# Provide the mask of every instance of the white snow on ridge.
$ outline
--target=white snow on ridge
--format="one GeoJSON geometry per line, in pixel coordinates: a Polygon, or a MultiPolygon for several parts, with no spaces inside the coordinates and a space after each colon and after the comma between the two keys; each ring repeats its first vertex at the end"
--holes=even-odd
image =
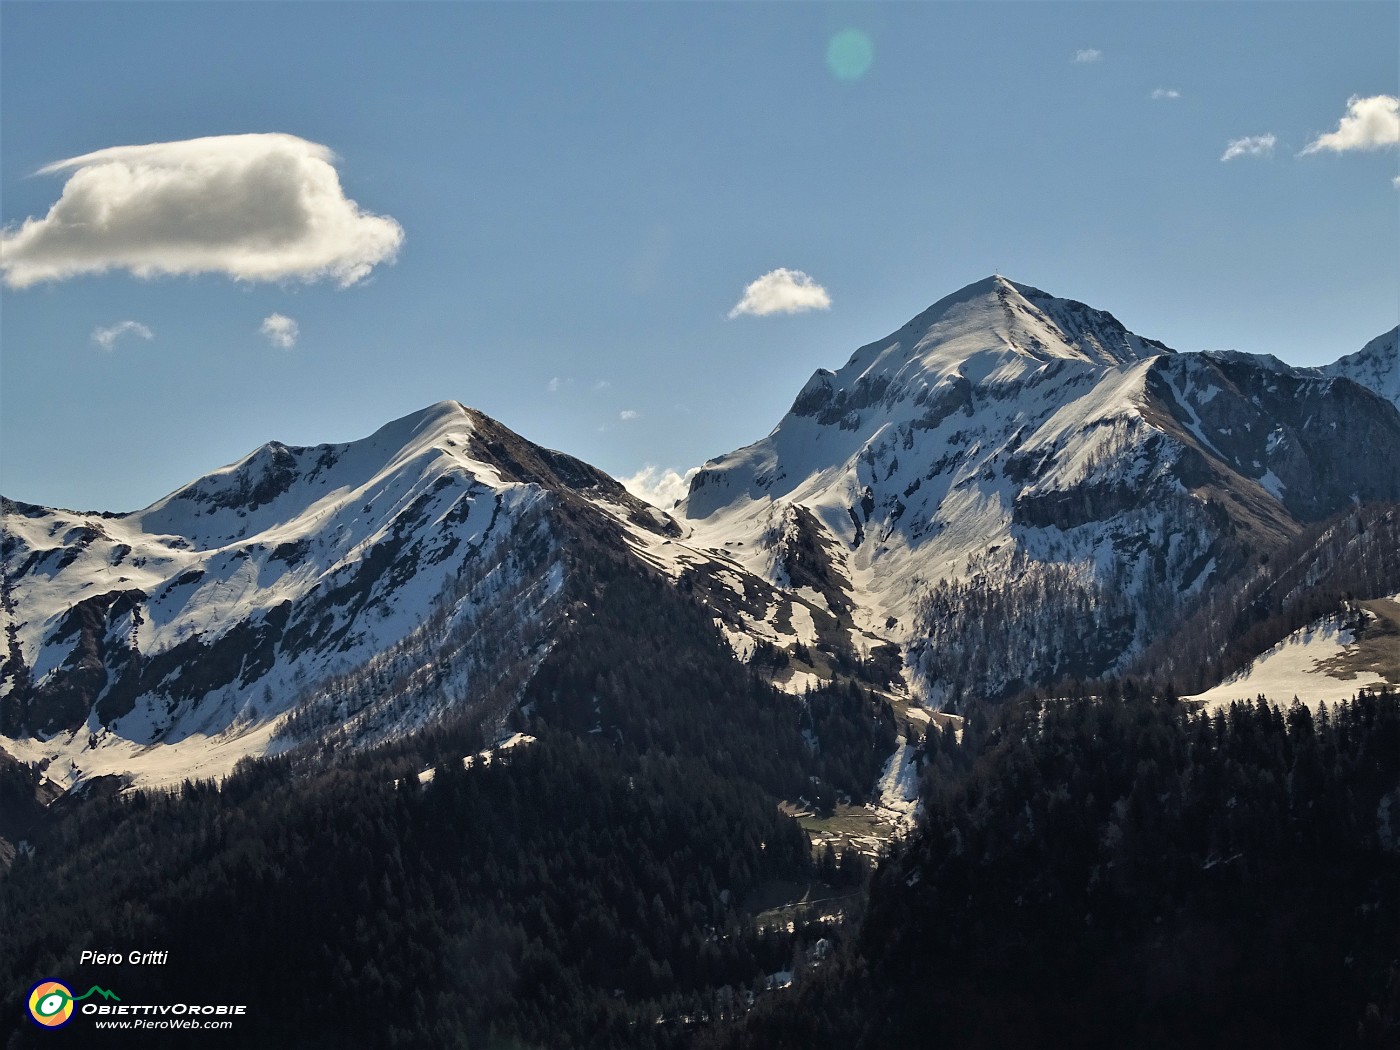
{"type": "Polygon", "coordinates": [[[19,642],[30,666],[42,666],[36,655],[76,592],[144,589],[142,651],[158,650],[192,635],[215,638],[253,609],[270,609],[326,580],[386,537],[397,513],[420,499],[436,505],[439,521],[461,491],[434,500],[434,488],[445,474],[468,484],[477,479],[481,494],[504,486],[494,468],[465,454],[471,421],[458,404],[446,402],[387,426],[360,443],[295,450],[270,445],[134,514],[106,515],[53,511],[32,518],[20,513],[5,514],[5,532],[20,541],[11,565],[21,564],[29,554],[51,551],[17,581],[14,598],[27,614],[19,627],[19,642]],[[290,470],[307,473],[263,504],[249,509],[247,498],[223,506],[214,500],[236,493],[238,483],[268,479],[269,457],[284,453],[290,470]],[[81,551],[63,550],[63,540],[80,530],[96,534],[90,545],[81,551]],[[389,448],[410,426],[421,444],[411,448],[389,448]],[[50,565],[62,554],[75,557],[67,566],[50,565]]]}
{"type": "MultiPolygon", "coordinates": [[[[813,609],[830,612],[826,599],[813,588],[791,589],[791,599],[768,602],[760,617],[751,615],[741,606],[750,600],[749,589],[778,576],[777,586],[786,587],[780,567],[775,568],[771,551],[758,551],[769,574],[756,580],[742,567],[733,555],[743,553],[743,541],[734,541],[734,546],[713,531],[702,536],[708,546],[702,548],[693,529],[681,540],[667,538],[639,527],[623,513],[623,509],[597,500],[594,504],[613,515],[625,529],[628,546],[641,560],[676,581],[687,571],[704,566],[712,580],[732,593],[741,607],[731,615],[732,623],[715,616],[714,622],[737,659],[748,663],[761,640],[785,649],[792,641],[815,647],[818,641],[813,609]],[[787,612],[787,628],[778,627],[787,612]]],[[[820,685],[822,680],[810,672],[791,669],[776,676],[773,685],[795,696],[820,685]]]]}
{"type": "MultiPolygon", "coordinates": [[[[1241,507],[1268,493],[1275,505],[1261,510],[1286,520],[1299,494],[1296,464],[1287,420],[1233,420],[1216,397],[1240,398],[1222,364],[1254,376],[1270,394],[1305,372],[1268,357],[1230,353],[1183,355],[1129,332],[1110,315],[995,276],[941,300],[885,339],[864,345],[838,371],[816,370],[770,435],[701,466],[675,513],[689,525],[688,545],[734,561],[780,588],[790,586],[787,557],[810,555],[812,536],[798,537],[803,510],[821,524],[833,583],[849,590],[854,625],[862,634],[903,646],[912,693],[938,704],[958,659],[988,677],[977,686],[993,690],[1042,673],[1064,673],[1049,647],[1056,625],[1034,620],[1042,584],[1075,604],[1040,616],[1069,615],[1099,628],[1116,616],[1115,638],[1099,652],[1075,655],[1105,674],[1122,665],[1211,581],[1221,563],[1210,549],[1222,536],[1210,484],[1237,474],[1254,482],[1241,507]],[[1031,659],[983,658],[956,643],[984,628],[936,595],[967,585],[992,597],[1002,625],[1014,614],[1031,659]],[[937,660],[929,615],[940,616],[947,660],[937,660]]],[[[1400,363],[1394,330],[1320,373],[1347,376],[1400,404],[1400,363]]]]}
{"type": "Polygon", "coordinates": [[[1343,357],[1334,363],[1323,366],[1317,371],[1326,376],[1347,378],[1371,390],[1400,409],[1400,326],[1368,342],[1360,351],[1343,357]]]}
{"type": "MultiPolygon", "coordinates": [[[[1012,523],[1017,497],[1055,496],[1093,480],[1137,488],[1148,481],[1144,443],[1158,435],[1142,418],[1147,372],[1168,349],[1131,335],[1108,316],[995,277],[941,301],[887,339],[862,347],[838,373],[817,372],[770,436],[702,467],[677,513],[691,526],[690,545],[724,551],[751,572],[784,586],[779,548],[794,505],[807,508],[845,549],[857,627],[904,642],[920,597],[933,582],[1001,571],[1019,545],[1035,544],[1033,531],[1012,523]],[[1010,477],[1013,463],[1031,476],[1010,477]]],[[[1097,538],[1073,537],[1055,558],[1093,574],[1105,559],[1097,538]]]]}
{"type": "Polygon", "coordinates": [[[1355,641],[1353,634],[1342,627],[1338,617],[1327,617],[1297,631],[1258,657],[1250,666],[1214,688],[1186,699],[1202,703],[1211,711],[1227,708],[1233,701],[1252,702],[1260,695],[1285,708],[1296,698],[1311,708],[1325,701],[1330,704],[1350,699],[1359,689],[1385,685],[1387,680],[1372,672],[1354,672],[1350,678],[1337,677],[1321,666],[1325,662],[1346,654],[1355,641]]]}
{"type": "MultiPolygon", "coordinates": [[[[113,651],[135,650],[146,661],[193,639],[209,647],[235,628],[250,633],[232,645],[233,680],[180,700],[180,682],[195,668],[182,666],[139,695],[132,710],[104,725],[96,710],[77,731],[36,738],[0,739],[0,746],[26,761],[51,759],[51,779],[70,784],[83,776],[133,771],[143,784],[162,784],[192,776],[223,776],[241,756],[276,750],[273,734],[291,705],[411,638],[469,566],[495,566],[463,593],[440,631],[462,636],[493,602],[511,600],[527,585],[528,607],[512,616],[538,616],[563,581],[547,577],[537,586],[518,579],[493,553],[545,496],[540,486],[503,481],[498,468],[472,455],[473,415],[456,402],[444,402],[385,426],[361,442],[305,448],[265,445],[247,458],[178,490],[145,510],[123,515],[83,514],[6,504],[7,572],[19,648],[37,686],[59,672],[78,638],[71,605],[86,598],[128,591],[134,609],[115,618],[104,642],[113,651]],[[303,639],[293,648],[285,632],[271,653],[256,654],[248,638],[289,627],[303,639]]],[[[393,687],[421,692],[436,679],[442,696],[465,695],[464,669],[445,669],[440,657],[421,670],[393,663],[393,687]]],[[[429,712],[373,703],[344,724],[375,736],[420,723],[429,712]]]]}
{"type": "MultiPolygon", "coordinates": [[[[714,597],[715,621],[740,660],[752,657],[759,642],[817,648],[848,627],[852,651],[901,644],[910,694],[936,704],[958,653],[1010,655],[976,669],[986,688],[1037,676],[1091,624],[1112,627],[1112,655],[1134,653],[1216,569],[1206,487],[1191,457],[1235,449],[1239,470],[1277,500],[1300,495],[1290,430],[1253,428],[1222,407],[1236,394],[1211,361],[1265,368],[1260,390],[1310,371],[1313,386],[1387,413],[1339,376],[1400,404],[1396,330],[1331,366],[1309,371],[1240,354],[1177,355],[1096,310],[994,276],[943,299],[884,339],[859,348],[836,373],[819,368],[769,436],[701,467],[674,519],[603,486],[573,489],[623,526],[626,544],[641,561],[714,597]],[[975,636],[979,614],[994,630],[975,636]]],[[[0,613],[34,682],[52,687],[97,651],[106,663],[87,669],[140,694],[128,715],[94,714],[75,732],[0,743],[31,760],[49,759],[60,783],[133,770],[148,784],[227,772],[238,758],[288,745],[275,732],[324,733],[353,745],[422,726],[471,693],[494,652],[523,651],[512,674],[548,650],[548,608],[564,584],[543,487],[504,480],[522,475],[477,428],[495,424],[455,402],[442,402],[348,444],[292,448],[274,442],[132,514],[83,513],[4,503],[6,591],[0,613]]],[[[1264,692],[1349,694],[1369,679],[1338,680],[1317,666],[1355,642],[1337,625],[1320,624],[1273,649],[1233,681],[1201,695],[1210,704],[1264,692]]],[[[904,745],[882,775],[882,796],[894,812],[914,798],[904,745]]],[[[781,688],[798,693],[818,680],[795,664],[779,674],[781,688]]]]}

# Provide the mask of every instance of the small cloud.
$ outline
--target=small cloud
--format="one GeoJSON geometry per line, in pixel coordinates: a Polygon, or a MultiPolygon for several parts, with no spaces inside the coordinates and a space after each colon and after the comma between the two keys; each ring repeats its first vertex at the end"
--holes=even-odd
{"type": "Polygon", "coordinates": [[[1400,175],[1393,177],[1392,184],[1395,188],[1400,189],[1400,175]]]}
{"type": "Polygon", "coordinates": [[[118,269],[142,278],[219,272],[241,281],[332,278],[345,287],[366,277],[377,264],[394,260],[405,235],[395,219],[366,212],[344,194],[329,148],[288,134],[244,134],[108,148],[44,166],[37,174],[70,173],[58,200],[42,218],[28,217],[19,227],[0,231],[0,267],[6,284],[14,288],[118,269]]]}
{"type": "Polygon", "coordinates": [[[591,384],[594,391],[602,391],[610,388],[612,384],[608,380],[600,379],[591,384]]]}
{"type": "Polygon", "coordinates": [[[1400,144],[1400,96],[1378,95],[1364,98],[1353,96],[1348,99],[1346,114],[1341,118],[1337,130],[1320,136],[1301,151],[1302,156],[1326,150],[1340,153],[1355,150],[1372,150],[1400,144]]]}
{"type": "Polygon", "coordinates": [[[639,418],[639,414],[636,410],[626,409],[619,412],[618,420],[625,422],[633,421],[639,418]]]}
{"type": "Polygon", "coordinates": [[[696,467],[682,472],[649,464],[632,476],[620,479],[625,488],[635,496],[663,510],[668,510],[687,495],[691,480],[700,468],[696,467]]]}
{"type": "Polygon", "coordinates": [[[565,383],[565,380],[557,376],[551,378],[546,385],[546,390],[551,393],[557,393],[565,383]]]}
{"type": "Polygon", "coordinates": [[[295,346],[299,335],[299,325],[295,320],[279,313],[273,313],[262,321],[260,329],[262,335],[267,338],[272,345],[282,349],[290,349],[295,346]]]}
{"type": "Polygon", "coordinates": [[[1157,100],[1172,100],[1179,99],[1181,96],[1179,91],[1175,89],[1158,87],[1151,92],[1150,99],[1157,100]]]}
{"type": "Polygon", "coordinates": [[[1088,48],[1075,51],[1072,57],[1073,62],[1079,64],[1085,64],[1099,61],[1102,57],[1102,51],[1094,48],[1088,48]]]}
{"type": "Polygon", "coordinates": [[[153,339],[153,332],[148,326],[133,320],[125,320],[108,327],[98,327],[91,334],[91,340],[104,350],[110,351],[121,336],[130,334],[148,340],[153,339]]]}
{"type": "Polygon", "coordinates": [[[731,319],[745,314],[763,316],[779,313],[792,314],[816,309],[829,310],[831,301],[827,291],[804,272],[780,268],[761,276],[747,286],[740,301],[727,315],[731,319]]]}
{"type": "Polygon", "coordinates": [[[1258,136],[1248,136],[1233,140],[1228,143],[1227,148],[1220,158],[1222,162],[1227,162],[1242,156],[1271,156],[1276,144],[1276,137],[1271,133],[1258,136]]]}

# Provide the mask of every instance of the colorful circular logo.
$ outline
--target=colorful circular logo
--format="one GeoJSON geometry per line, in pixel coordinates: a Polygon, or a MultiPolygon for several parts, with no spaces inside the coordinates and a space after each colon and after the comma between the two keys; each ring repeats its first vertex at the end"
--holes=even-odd
{"type": "Polygon", "coordinates": [[[33,986],[28,998],[28,1009],[31,1017],[37,1024],[49,1028],[61,1027],[70,1021],[74,1012],[74,1000],[70,989],[60,982],[52,980],[44,980],[33,986]]]}

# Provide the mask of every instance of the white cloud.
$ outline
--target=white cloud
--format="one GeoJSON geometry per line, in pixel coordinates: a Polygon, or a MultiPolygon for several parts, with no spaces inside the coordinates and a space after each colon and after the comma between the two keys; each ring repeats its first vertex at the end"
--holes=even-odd
{"type": "Polygon", "coordinates": [[[1151,92],[1150,99],[1157,100],[1172,100],[1179,99],[1181,96],[1179,91],[1175,89],[1158,87],[1151,92]]]}
{"type": "Polygon", "coordinates": [[[1233,140],[1228,143],[1227,148],[1220,158],[1222,162],[1227,162],[1242,156],[1271,156],[1276,144],[1276,137],[1271,133],[1258,136],[1248,136],[1233,140]]]}
{"type": "Polygon", "coordinates": [[[740,301],[727,315],[731,319],[744,314],[763,316],[779,313],[791,314],[817,309],[829,309],[831,301],[827,291],[804,272],[780,268],[763,275],[748,285],[740,301]]]}
{"type": "Polygon", "coordinates": [[[1101,59],[1102,55],[1101,50],[1093,48],[1076,50],[1071,60],[1075,63],[1083,64],[1095,62],[1101,59]]]}
{"type": "Polygon", "coordinates": [[[299,335],[299,325],[295,320],[279,313],[273,313],[263,320],[260,329],[261,333],[275,346],[282,349],[290,349],[295,346],[299,335]]]}
{"type": "Polygon", "coordinates": [[[682,473],[673,469],[662,468],[649,464],[632,476],[620,479],[630,493],[661,509],[668,510],[688,494],[690,481],[700,468],[691,468],[682,473]]]}
{"type": "Polygon", "coordinates": [[[1400,189],[1400,176],[1395,176],[1392,183],[1395,188],[1400,189]]]}
{"type": "Polygon", "coordinates": [[[0,232],[0,266],[6,283],[15,288],[120,268],[142,277],[215,272],[250,281],[333,278],[345,287],[365,277],[376,264],[394,260],[404,235],[395,219],[366,213],[344,195],[329,148],[287,134],[244,134],[110,148],[50,164],[37,174],[71,173],[58,200],[45,215],[0,232]]]}
{"type": "Polygon", "coordinates": [[[1348,99],[1346,114],[1341,118],[1337,130],[1320,136],[1302,150],[1302,155],[1328,150],[1338,153],[1353,150],[1372,150],[1400,143],[1400,97],[1385,95],[1363,98],[1354,95],[1348,99]]]}
{"type": "Polygon", "coordinates": [[[546,385],[546,390],[551,393],[557,393],[567,381],[562,378],[557,376],[551,378],[546,385]]]}
{"type": "Polygon", "coordinates": [[[611,387],[610,381],[603,379],[598,379],[592,385],[592,389],[595,391],[600,391],[608,389],[611,387]]]}
{"type": "Polygon", "coordinates": [[[105,350],[111,350],[119,338],[129,334],[148,340],[153,339],[153,332],[148,326],[133,320],[125,320],[108,327],[98,327],[91,333],[91,340],[105,350]]]}
{"type": "Polygon", "coordinates": [[[633,421],[639,418],[639,414],[636,410],[626,409],[619,412],[619,420],[625,422],[633,421]]]}

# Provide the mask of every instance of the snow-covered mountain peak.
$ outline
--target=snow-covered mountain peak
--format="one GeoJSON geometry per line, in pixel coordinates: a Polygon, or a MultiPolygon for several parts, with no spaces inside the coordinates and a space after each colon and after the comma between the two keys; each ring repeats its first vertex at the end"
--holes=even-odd
{"type": "Polygon", "coordinates": [[[119,517],[146,534],[179,537],[199,547],[218,547],[257,533],[273,531],[304,516],[309,505],[322,504],[324,509],[383,490],[388,482],[401,489],[410,477],[420,481],[457,467],[476,477],[485,465],[471,456],[470,445],[474,430],[473,414],[456,401],[444,401],[386,424],[365,438],[345,443],[300,447],[271,441],[241,459],[189,483],[145,509],[119,517]]]}
{"type": "MultiPolygon", "coordinates": [[[[1357,501],[1395,498],[1397,478],[1369,463],[1336,455],[1342,433],[1374,450],[1400,448],[1400,420],[1390,406],[1327,374],[1244,353],[1177,354],[1159,342],[1136,336],[1107,312],[993,275],[940,300],[886,338],[863,346],[839,370],[817,370],[769,436],[703,466],[676,512],[690,523],[689,541],[781,586],[816,579],[830,609],[864,634],[906,647],[908,662],[934,699],[976,665],[985,689],[1081,665],[1100,672],[1131,653],[1206,586],[1236,570],[1255,552],[1280,547],[1299,527],[1357,501]],[[1004,660],[981,652],[966,618],[1020,624],[1027,641],[1004,660]],[[1087,609],[1093,621],[1048,644],[1059,618],[1087,609]],[[1042,667],[1040,654],[1079,654],[1042,667]],[[1022,616],[1051,603],[1059,612],[1022,616]]],[[[1394,373],[1394,336],[1333,367],[1373,390],[1394,373]]]]}
{"type": "MultiPolygon", "coordinates": [[[[1083,391],[1109,370],[1124,372],[1128,382],[1113,384],[1117,402],[1091,405],[1094,416],[1133,413],[1142,387],[1140,363],[1173,353],[1166,345],[1132,334],[1110,314],[994,275],[944,297],[883,339],[864,345],[837,371],[818,369],[803,387],[787,415],[766,439],[710,463],[695,478],[681,513],[693,519],[707,519],[717,511],[732,508],[741,492],[751,500],[781,499],[803,490],[828,489],[834,484],[855,494],[842,496],[844,507],[860,500],[875,458],[897,458],[894,442],[907,460],[915,446],[978,441],[961,421],[1011,419],[1021,398],[1033,397],[1038,413],[1050,408],[1038,387],[1083,391]]],[[[999,448],[1009,435],[999,433],[995,440],[999,448]]]]}
{"type": "MultiPolygon", "coordinates": [[[[575,458],[533,444],[481,413],[449,400],[397,419],[356,441],[299,448],[273,441],[134,514],[76,513],[3,501],[5,578],[0,596],[0,743],[30,760],[64,758],[64,777],[135,768],[143,747],[180,741],[187,760],[224,771],[241,756],[332,732],[371,742],[423,724],[465,696],[508,695],[486,684],[528,672],[540,658],[566,572],[561,537],[587,528],[592,543],[610,543],[627,528],[660,542],[680,531],[669,518],[630,496],[619,482],[575,458]]],[[[183,776],[184,765],[166,763],[160,776],[183,776]]]]}
{"type": "Polygon", "coordinates": [[[995,275],[969,285],[941,299],[883,339],[859,348],[844,367],[832,375],[838,386],[881,378],[893,384],[933,386],[954,377],[977,383],[1018,379],[1041,366],[1061,361],[1077,361],[1105,367],[1172,352],[1161,343],[1132,334],[1110,314],[995,275]]]}
{"type": "Polygon", "coordinates": [[[1370,341],[1362,349],[1320,369],[1323,374],[1332,377],[1344,377],[1370,390],[1400,408],[1400,325],[1370,341]]]}
{"type": "Polygon", "coordinates": [[[409,456],[426,449],[443,446],[454,447],[471,434],[474,412],[456,400],[444,400],[385,424],[367,438],[365,442],[392,454],[396,450],[409,456]]]}

